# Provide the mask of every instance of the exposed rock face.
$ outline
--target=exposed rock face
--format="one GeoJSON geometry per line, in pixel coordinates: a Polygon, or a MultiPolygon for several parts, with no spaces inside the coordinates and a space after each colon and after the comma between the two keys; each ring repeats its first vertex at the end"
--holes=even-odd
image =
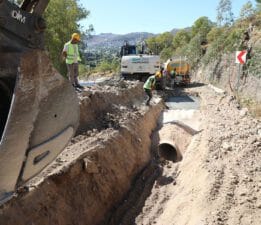
{"type": "Polygon", "coordinates": [[[254,28],[249,34],[250,40],[244,40],[246,43],[246,47],[250,52],[250,56],[255,58],[254,62],[255,64],[250,71],[249,67],[240,65],[235,63],[236,53],[226,54],[222,55],[222,57],[215,61],[205,66],[200,67],[198,71],[196,71],[194,78],[199,81],[210,83],[217,85],[232,94],[240,97],[240,99],[251,101],[255,102],[260,105],[261,101],[261,64],[260,66],[261,58],[261,32],[258,28],[254,28]]]}

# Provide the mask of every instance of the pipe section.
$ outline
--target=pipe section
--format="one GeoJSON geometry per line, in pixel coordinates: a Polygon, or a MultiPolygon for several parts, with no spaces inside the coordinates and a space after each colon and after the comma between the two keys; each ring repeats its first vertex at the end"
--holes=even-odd
{"type": "Polygon", "coordinates": [[[183,123],[176,121],[178,122],[173,122],[165,124],[163,124],[163,127],[158,131],[159,141],[158,148],[158,152],[159,156],[167,160],[175,162],[181,161],[184,154],[187,148],[191,141],[192,136],[197,132],[183,123]]]}

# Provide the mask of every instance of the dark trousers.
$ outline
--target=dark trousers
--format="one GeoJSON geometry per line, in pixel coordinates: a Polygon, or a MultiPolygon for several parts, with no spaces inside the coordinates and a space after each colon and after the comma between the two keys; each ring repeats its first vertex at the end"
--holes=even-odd
{"type": "Polygon", "coordinates": [[[150,101],[152,97],[152,93],[151,89],[148,89],[144,88],[145,93],[147,94],[148,98],[146,102],[146,105],[149,105],[150,103],[150,101]]]}

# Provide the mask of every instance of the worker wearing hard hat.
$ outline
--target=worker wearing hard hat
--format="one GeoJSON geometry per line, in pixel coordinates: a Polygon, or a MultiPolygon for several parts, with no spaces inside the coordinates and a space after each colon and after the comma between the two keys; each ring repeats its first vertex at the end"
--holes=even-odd
{"type": "Polygon", "coordinates": [[[79,53],[79,49],[78,44],[80,41],[80,35],[77,33],[73,33],[69,42],[65,43],[64,48],[62,54],[66,62],[68,73],[68,77],[73,87],[82,89],[84,87],[80,85],[78,79],[79,71],[78,66],[78,62],[81,61],[79,53]]]}
{"type": "Polygon", "coordinates": [[[143,88],[144,88],[145,93],[147,94],[148,98],[146,102],[146,105],[150,105],[150,101],[152,98],[152,91],[155,87],[156,83],[156,79],[160,77],[160,73],[156,73],[156,74],[149,77],[144,84],[143,88]]]}

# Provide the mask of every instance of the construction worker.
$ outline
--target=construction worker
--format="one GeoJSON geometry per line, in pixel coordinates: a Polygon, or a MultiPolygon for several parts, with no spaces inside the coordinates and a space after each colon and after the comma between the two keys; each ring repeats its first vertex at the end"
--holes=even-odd
{"type": "Polygon", "coordinates": [[[156,75],[153,75],[148,78],[144,84],[143,88],[144,88],[145,93],[147,94],[148,98],[146,102],[146,105],[150,105],[150,101],[152,97],[152,91],[155,87],[156,81],[156,79],[159,75],[159,73],[156,73],[156,75]]]}
{"type": "Polygon", "coordinates": [[[83,89],[83,86],[80,85],[78,79],[79,71],[78,66],[78,62],[80,62],[81,61],[79,53],[79,49],[78,44],[80,41],[80,35],[77,33],[73,33],[69,42],[65,43],[64,48],[62,54],[64,59],[65,59],[67,67],[68,77],[70,81],[74,88],[78,88],[83,89]]]}

